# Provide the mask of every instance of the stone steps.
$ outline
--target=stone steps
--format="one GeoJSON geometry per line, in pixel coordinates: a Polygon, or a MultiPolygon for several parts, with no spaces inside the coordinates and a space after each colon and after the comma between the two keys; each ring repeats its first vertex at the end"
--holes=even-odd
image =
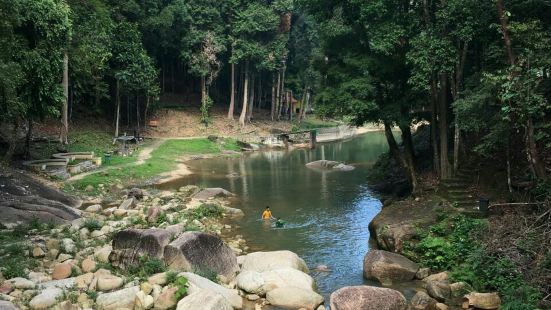
{"type": "Polygon", "coordinates": [[[440,182],[440,187],[441,191],[454,207],[460,209],[462,213],[469,215],[478,216],[480,212],[478,210],[478,199],[474,196],[469,187],[477,173],[476,169],[468,168],[459,170],[454,177],[440,182]]]}

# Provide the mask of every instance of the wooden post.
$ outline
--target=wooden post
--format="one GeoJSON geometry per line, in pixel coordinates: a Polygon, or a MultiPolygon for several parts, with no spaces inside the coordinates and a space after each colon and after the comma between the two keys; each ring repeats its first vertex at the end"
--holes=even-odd
{"type": "Polygon", "coordinates": [[[313,149],[316,147],[317,136],[316,131],[317,130],[311,130],[310,133],[310,148],[313,149]]]}

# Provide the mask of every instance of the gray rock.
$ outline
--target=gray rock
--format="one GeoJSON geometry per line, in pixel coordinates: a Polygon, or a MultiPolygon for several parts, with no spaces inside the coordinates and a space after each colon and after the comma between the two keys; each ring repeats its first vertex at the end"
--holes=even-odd
{"type": "Polygon", "coordinates": [[[121,209],[126,210],[133,209],[136,205],[136,200],[132,197],[133,198],[129,198],[123,201],[118,208],[121,209]]]}
{"type": "Polygon", "coordinates": [[[134,286],[128,288],[122,289],[114,292],[101,294],[97,297],[96,302],[97,306],[101,309],[106,310],[114,310],[126,308],[127,309],[133,309],[135,304],[135,296],[140,290],[138,286],[134,286]]]}
{"type": "Polygon", "coordinates": [[[66,289],[71,288],[76,285],[76,280],[75,276],[70,278],[63,279],[59,280],[56,280],[45,282],[39,285],[43,288],[55,288],[66,289]]]}
{"type": "Polygon", "coordinates": [[[15,277],[17,278],[12,278],[8,280],[6,280],[12,284],[12,287],[19,289],[32,289],[36,287],[35,283],[27,279],[19,277],[15,277]]]}
{"type": "Polygon", "coordinates": [[[501,299],[497,293],[484,293],[472,292],[464,296],[464,303],[477,309],[484,309],[488,310],[499,309],[501,305],[501,299]]]}
{"type": "Polygon", "coordinates": [[[256,252],[248,254],[240,258],[242,270],[247,270],[261,272],[287,267],[299,270],[305,273],[310,272],[305,262],[296,254],[290,251],[284,250],[282,251],[256,252]]]}
{"type": "Polygon", "coordinates": [[[164,258],[167,265],[170,269],[182,271],[191,271],[205,269],[211,270],[232,280],[239,269],[236,257],[231,248],[224,243],[219,237],[201,232],[185,232],[165,247],[164,254],[164,258]]]}
{"type": "Polygon", "coordinates": [[[0,300],[0,310],[17,310],[17,309],[14,304],[8,301],[0,300]]]}
{"type": "Polygon", "coordinates": [[[206,290],[217,293],[224,297],[233,308],[237,309],[241,309],[243,306],[243,300],[239,295],[237,290],[228,289],[209,280],[198,275],[189,272],[185,272],[180,274],[187,278],[190,285],[188,289],[189,293],[194,293],[200,290],[206,290]]]}
{"type": "Polygon", "coordinates": [[[417,272],[415,276],[415,278],[420,280],[424,279],[430,275],[430,268],[420,268],[417,272]]]}
{"type": "Polygon", "coordinates": [[[410,302],[413,309],[420,310],[428,309],[433,305],[437,303],[437,301],[429,296],[426,292],[418,291],[413,297],[410,302]]]}
{"type": "Polygon", "coordinates": [[[163,259],[163,256],[165,248],[169,243],[173,235],[173,232],[162,229],[127,229],[116,233],[113,238],[112,245],[112,250],[109,256],[109,261],[115,266],[125,268],[139,264],[139,258],[146,255],[150,258],[163,259]]]}
{"type": "Polygon", "coordinates": [[[84,210],[87,212],[96,213],[102,210],[102,209],[101,205],[97,204],[89,206],[84,210]]]}
{"type": "Polygon", "coordinates": [[[391,289],[368,286],[352,286],[350,287],[344,287],[334,292],[330,296],[330,310],[337,310],[407,310],[407,305],[405,297],[399,292],[391,289]]]}
{"type": "Polygon", "coordinates": [[[193,195],[192,197],[199,200],[205,200],[216,197],[222,197],[233,196],[234,194],[222,188],[206,188],[193,195]]]}
{"type": "Polygon", "coordinates": [[[190,294],[178,302],[176,310],[195,310],[199,309],[206,310],[232,310],[234,309],[230,303],[222,296],[218,293],[207,290],[202,289],[190,294]]]}
{"type": "Polygon", "coordinates": [[[415,263],[403,256],[398,254],[380,250],[370,250],[364,259],[364,277],[367,279],[377,279],[384,285],[390,285],[394,282],[408,281],[413,280],[419,268],[415,263]]]}
{"type": "Polygon", "coordinates": [[[56,189],[45,185],[22,173],[3,167],[0,171],[0,183],[2,186],[0,190],[0,207],[2,210],[2,215],[0,218],[0,223],[6,226],[13,226],[14,224],[27,223],[34,219],[38,219],[42,222],[47,223],[61,224],[69,222],[80,217],[80,211],[76,209],[81,205],[82,201],[76,197],[68,195],[56,189]]]}
{"type": "Polygon", "coordinates": [[[426,284],[426,288],[429,295],[439,301],[442,302],[450,298],[451,296],[451,289],[449,284],[445,282],[431,281],[426,284]]]}
{"type": "Polygon", "coordinates": [[[299,309],[303,308],[310,309],[314,309],[318,307],[323,301],[323,297],[315,292],[311,290],[306,290],[301,288],[293,287],[281,287],[272,290],[267,293],[266,298],[273,306],[289,309],[299,309]]]}
{"type": "Polygon", "coordinates": [[[319,160],[317,161],[311,162],[306,164],[307,167],[310,168],[318,170],[341,171],[350,171],[355,169],[355,167],[350,165],[347,165],[343,163],[335,161],[323,160],[319,160]]]}
{"type": "Polygon", "coordinates": [[[254,271],[245,270],[238,275],[236,279],[237,285],[240,289],[246,292],[261,295],[265,295],[264,287],[265,281],[261,273],[254,271]]]}
{"type": "Polygon", "coordinates": [[[54,305],[57,301],[57,299],[63,295],[63,290],[59,288],[47,288],[37,295],[31,299],[29,304],[32,309],[47,309],[54,305]]]}

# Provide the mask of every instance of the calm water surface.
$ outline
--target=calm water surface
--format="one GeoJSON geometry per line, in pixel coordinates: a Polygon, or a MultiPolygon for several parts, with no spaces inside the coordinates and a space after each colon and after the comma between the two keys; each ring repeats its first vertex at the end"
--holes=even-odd
{"type": "Polygon", "coordinates": [[[381,209],[381,202],[375,197],[366,184],[366,176],[370,168],[380,154],[386,151],[387,147],[383,132],[374,132],[357,137],[352,140],[319,145],[315,150],[270,151],[253,153],[237,158],[219,158],[191,161],[190,166],[195,174],[170,185],[174,188],[188,184],[194,184],[206,187],[221,187],[229,190],[239,197],[233,201],[234,207],[242,209],[246,216],[233,224],[237,225],[235,232],[244,236],[251,251],[288,249],[296,253],[305,260],[312,270],[319,264],[327,265],[333,271],[329,273],[313,273],[321,293],[326,297],[332,292],[340,287],[365,283],[362,277],[362,266],[363,258],[369,248],[369,237],[368,224],[381,209]],[[309,169],[304,164],[321,159],[341,161],[357,166],[353,172],[323,172],[309,169]],[[275,217],[281,218],[288,223],[284,228],[278,229],[272,228],[259,219],[263,210],[269,204],[275,217]]]}

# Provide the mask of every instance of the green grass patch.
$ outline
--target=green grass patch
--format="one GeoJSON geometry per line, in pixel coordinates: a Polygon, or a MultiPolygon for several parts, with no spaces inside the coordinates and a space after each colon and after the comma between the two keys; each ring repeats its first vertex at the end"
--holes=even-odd
{"type": "Polygon", "coordinates": [[[340,125],[340,123],[332,120],[323,120],[316,117],[309,117],[299,123],[295,122],[291,130],[293,132],[309,130],[313,129],[324,128],[335,127],[340,125]]]}
{"type": "Polygon", "coordinates": [[[92,185],[97,191],[99,184],[103,184],[107,186],[113,184],[126,184],[130,182],[140,182],[154,177],[158,175],[175,169],[178,163],[177,159],[183,156],[198,155],[207,154],[205,155],[219,154],[226,149],[235,149],[236,142],[229,141],[223,144],[219,144],[206,139],[193,139],[185,140],[176,139],[172,140],[167,140],[151,153],[151,157],[143,164],[139,165],[131,165],[123,167],[110,169],[103,172],[90,175],[82,179],[66,185],[64,190],[71,191],[84,191],[88,185],[92,185]]]}

